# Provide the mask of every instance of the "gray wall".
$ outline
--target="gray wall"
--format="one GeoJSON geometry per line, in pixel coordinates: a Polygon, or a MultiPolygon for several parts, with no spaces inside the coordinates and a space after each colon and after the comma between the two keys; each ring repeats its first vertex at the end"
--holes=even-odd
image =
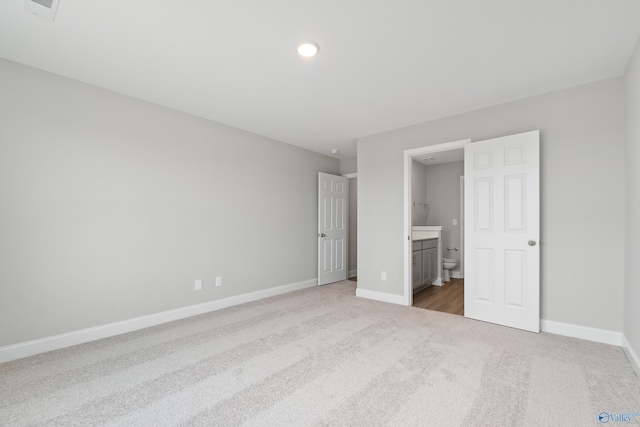
{"type": "Polygon", "coordinates": [[[218,299],[317,278],[317,172],[339,173],[338,160],[252,134],[0,59],[0,326],[0,346],[8,345],[218,299]],[[204,279],[204,291],[194,292],[194,279],[204,279]],[[215,275],[224,276],[224,285],[216,289],[213,284],[215,275]]]}
{"type": "Polygon", "coordinates": [[[357,156],[352,158],[343,159],[339,160],[340,174],[344,175],[345,174],[357,173],[357,156]]]}
{"type": "MultiPolygon", "coordinates": [[[[443,226],[442,232],[443,246],[443,257],[452,258],[459,260],[461,255],[460,234],[461,225],[460,210],[460,177],[464,175],[464,162],[461,161],[449,163],[432,165],[426,167],[427,200],[431,208],[427,225],[434,225],[443,226]],[[458,251],[447,251],[447,247],[458,248],[458,251]],[[453,226],[453,219],[458,219],[458,225],[453,226]]],[[[460,271],[460,264],[458,264],[454,271],[460,271]]]]}
{"type": "Polygon", "coordinates": [[[500,105],[363,138],[358,140],[359,208],[359,239],[358,244],[359,288],[399,295],[403,295],[403,246],[406,241],[403,228],[403,150],[469,138],[476,141],[538,129],[541,133],[541,318],[550,320],[617,331],[622,331],[622,320],[625,225],[624,126],[624,94],[623,79],[616,78],[500,105]],[[380,271],[387,271],[388,281],[380,281],[380,271]]]}
{"type": "MultiPolygon", "coordinates": [[[[349,220],[348,265],[349,275],[357,273],[357,199],[357,178],[349,178],[349,220]]],[[[357,157],[346,159],[340,159],[340,174],[346,174],[357,173],[357,157]]]]}
{"type": "Polygon", "coordinates": [[[626,191],[627,202],[626,207],[625,281],[624,304],[624,334],[639,357],[640,355],[640,218],[640,41],[639,41],[632,56],[625,75],[626,91],[626,191]]]}
{"type": "Polygon", "coordinates": [[[427,218],[427,211],[423,205],[413,205],[413,203],[427,203],[427,166],[412,159],[411,182],[411,193],[412,208],[411,212],[412,216],[412,226],[425,226],[431,214],[427,218]]]}

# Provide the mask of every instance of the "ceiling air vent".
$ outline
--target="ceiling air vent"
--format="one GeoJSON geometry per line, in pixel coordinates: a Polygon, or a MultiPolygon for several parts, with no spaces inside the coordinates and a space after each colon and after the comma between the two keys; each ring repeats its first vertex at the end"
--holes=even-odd
{"type": "Polygon", "coordinates": [[[58,8],[59,0],[25,0],[25,10],[27,13],[35,15],[47,20],[53,22],[58,8]]]}

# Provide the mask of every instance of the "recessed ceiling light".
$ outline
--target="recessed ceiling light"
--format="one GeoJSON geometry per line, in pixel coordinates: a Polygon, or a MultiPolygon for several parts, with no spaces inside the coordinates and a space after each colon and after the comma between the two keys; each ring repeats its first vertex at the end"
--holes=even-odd
{"type": "Polygon", "coordinates": [[[330,150],[332,154],[338,154],[339,152],[339,150],[334,148],[335,149],[332,149],[330,150]]]}
{"type": "Polygon", "coordinates": [[[435,157],[426,157],[428,158],[424,158],[423,161],[428,161],[435,160],[435,157]]]}
{"type": "Polygon", "coordinates": [[[312,41],[307,41],[300,43],[297,48],[297,51],[301,56],[306,57],[311,57],[315,55],[316,55],[319,50],[319,45],[316,43],[312,41]]]}

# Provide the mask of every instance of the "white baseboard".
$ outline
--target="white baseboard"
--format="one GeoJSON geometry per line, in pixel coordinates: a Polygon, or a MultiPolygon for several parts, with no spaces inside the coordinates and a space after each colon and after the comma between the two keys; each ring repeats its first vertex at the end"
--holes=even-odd
{"type": "Polygon", "coordinates": [[[360,288],[356,288],[356,296],[368,299],[390,303],[401,305],[407,305],[405,296],[401,295],[390,294],[382,292],[368,290],[360,288]]]}
{"type": "Polygon", "coordinates": [[[579,338],[591,341],[603,343],[612,345],[621,346],[622,342],[622,333],[613,331],[559,322],[541,319],[540,324],[540,331],[560,335],[579,338]]]}
{"type": "Polygon", "coordinates": [[[311,287],[317,285],[317,278],[300,282],[276,287],[250,293],[162,312],[126,320],[49,337],[11,345],[0,348],[0,364],[9,361],[92,341],[133,331],[201,314],[298,290],[311,287]]]}
{"type": "Polygon", "coordinates": [[[456,278],[458,279],[463,278],[462,273],[461,271],[451,270],[450,273],[450,277],[452,278],[456,278]]]}
{"type": "Polygon", "coordinates": [[[348,278],[352,278],[351,277],[357,276],[357,268],[356,270],[352,270],[348,271],[348,278]]]}
{"type": "Polygon", "coordinates": [[[624,334],[622,336],[622,345],[625,352],[637,376],[640,377],[640,358],[631,345],[624,334]]]}

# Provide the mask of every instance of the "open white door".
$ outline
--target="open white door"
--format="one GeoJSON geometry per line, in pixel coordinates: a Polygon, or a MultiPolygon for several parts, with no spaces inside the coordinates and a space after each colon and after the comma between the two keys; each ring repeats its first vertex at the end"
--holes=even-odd
{"type": "Polygon", "coordinates": [[[347,279],[347,195],[348,189],[347,178],[319,172],[318,230],[318,284],[322,285],[347,279]]]}
{"type": "Polygon", "coordinates": [[[472,143],[465,146],[465,257],[464,308],[466,317],[539,333],[540,316],[539,309],[540,284],[539,165],[539,130],[510,136],[472,143]]]}

